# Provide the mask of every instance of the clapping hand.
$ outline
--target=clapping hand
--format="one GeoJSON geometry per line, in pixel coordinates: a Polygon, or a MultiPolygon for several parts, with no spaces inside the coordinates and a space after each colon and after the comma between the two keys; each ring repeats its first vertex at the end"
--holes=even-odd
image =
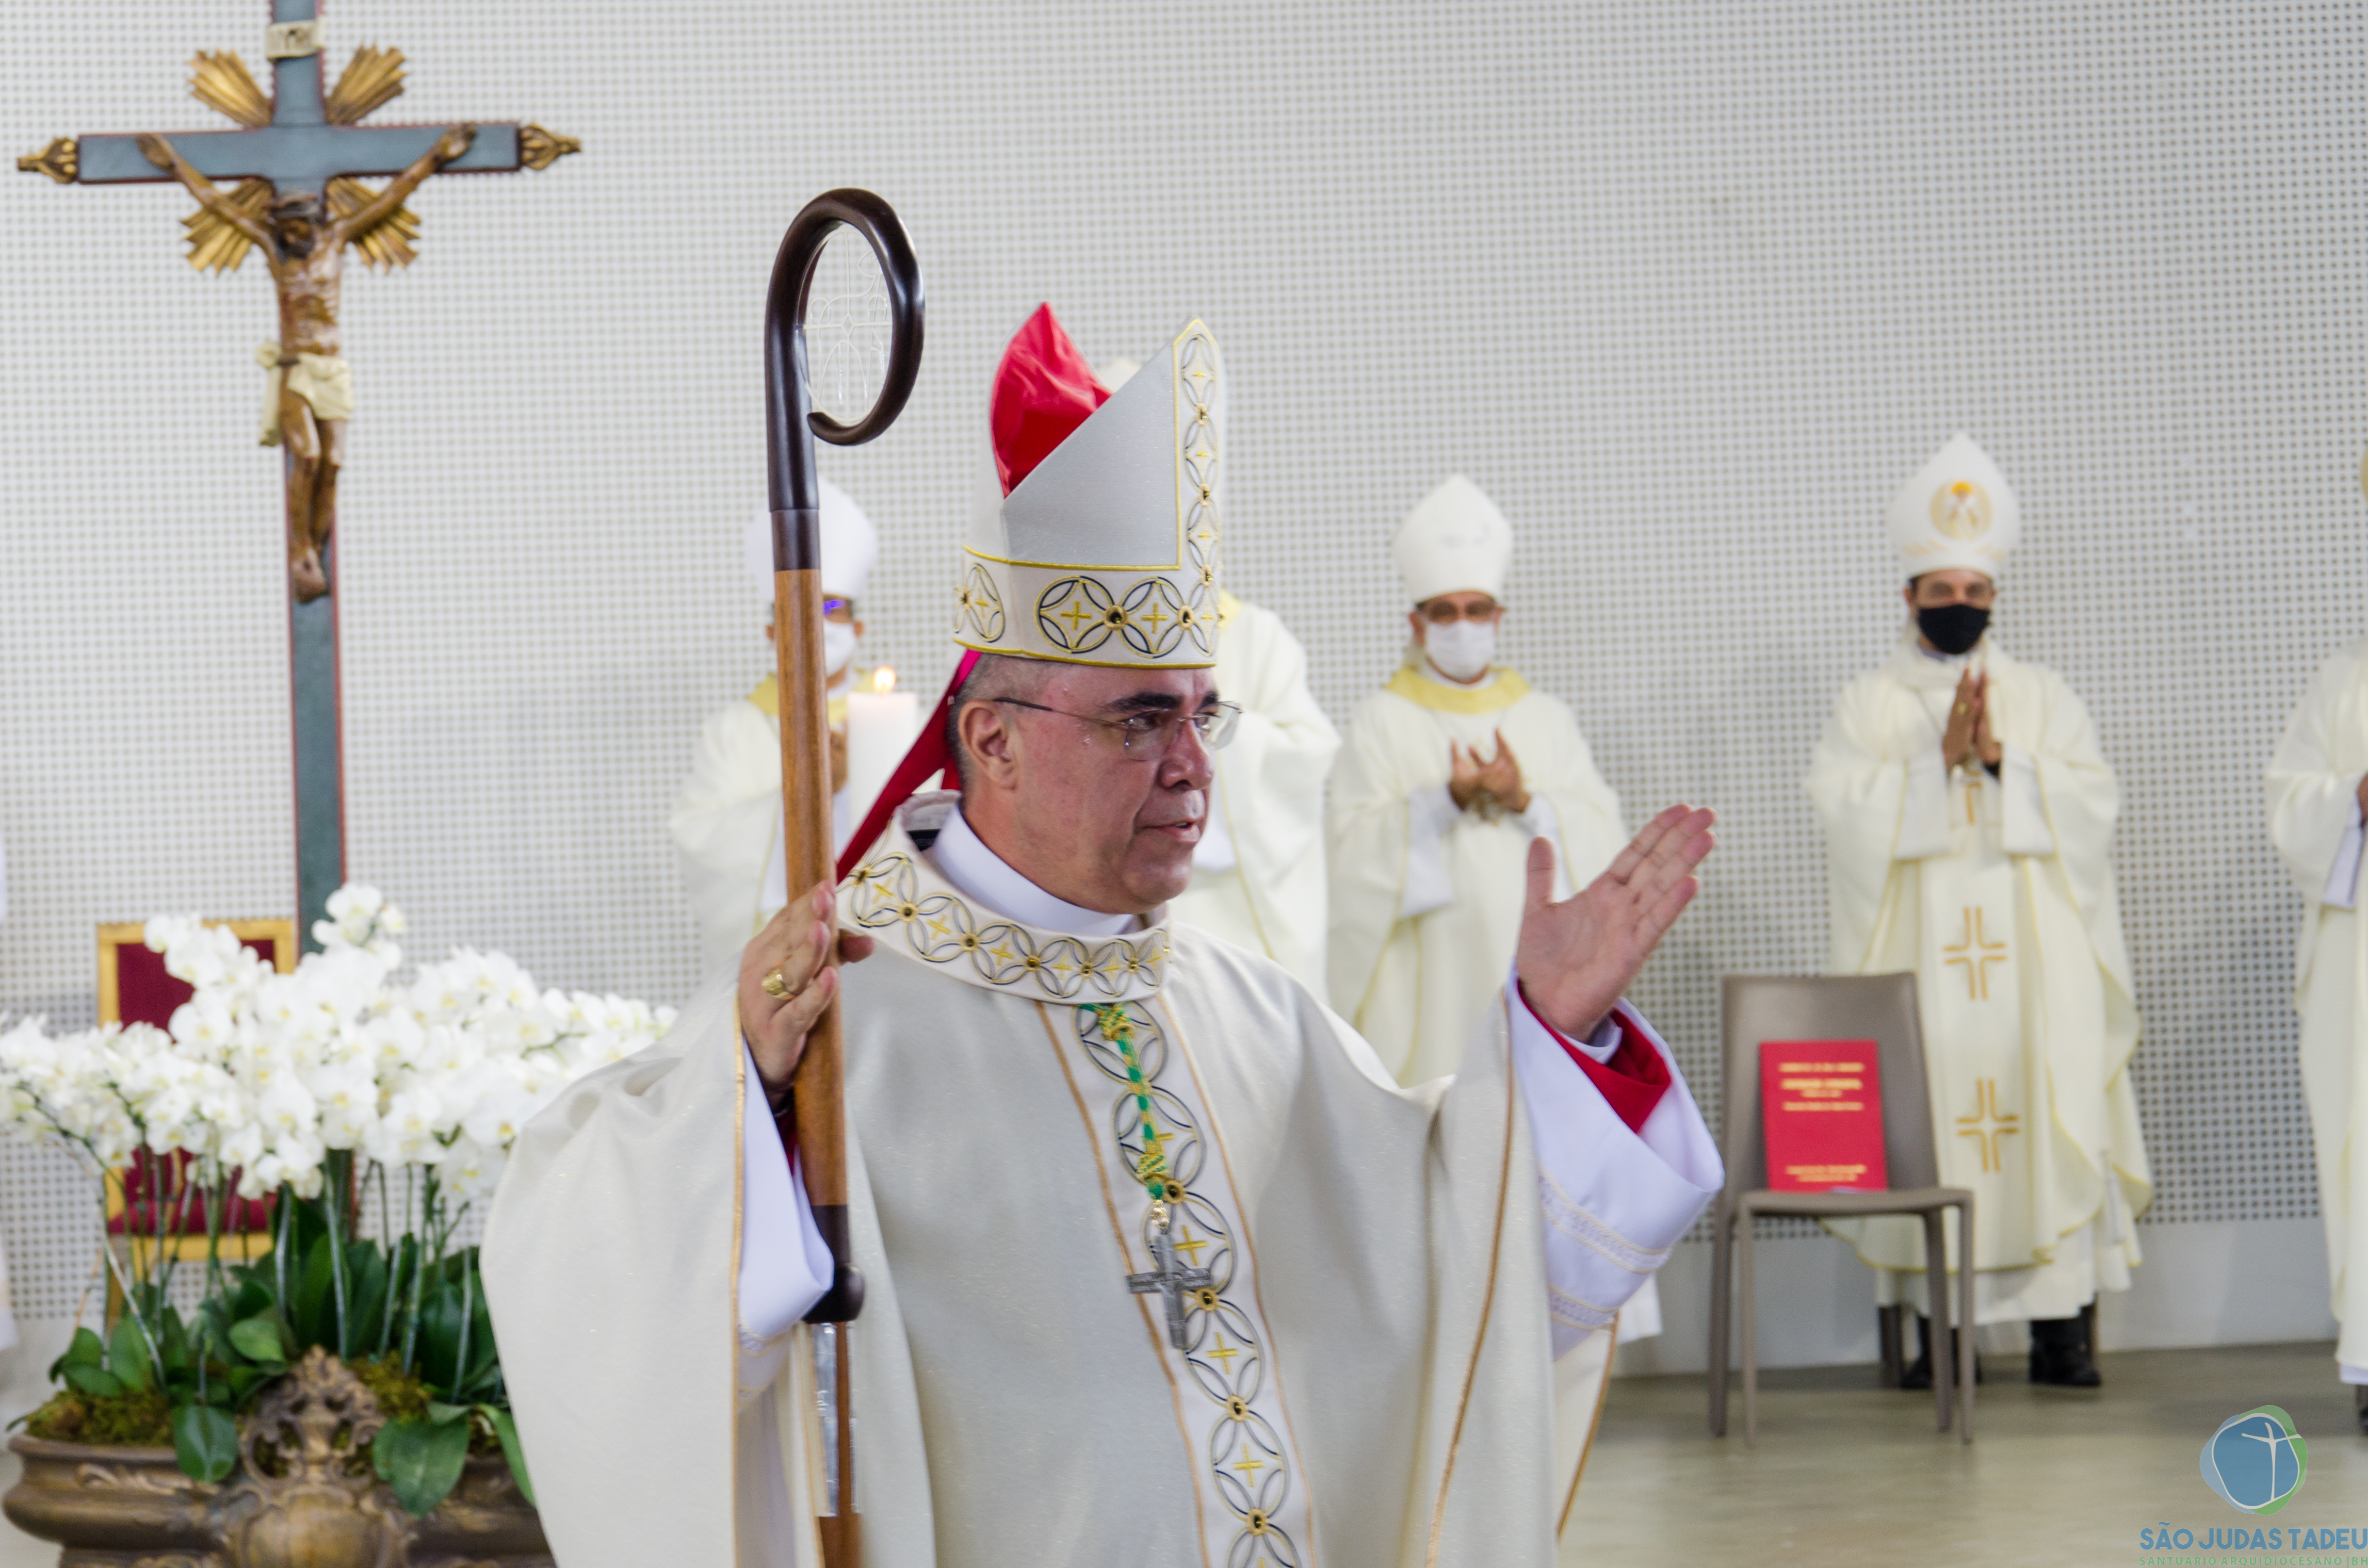
{"type": "Polygon", "coordinates": [[[1665,810],[1633,840],[1606,872],[1567,902],[1552,902],[1555,854],[1549,840],[1534,839],[1529,848],[1526,903],[1517,947],[1516,971],[1525,996],[1539,1017],[1570,1040],[1589,1040],[1636,978],[1660,939],[1700,888],[1692,870],[1713,848],[1713,811],[1677,805],[1665,810]]]}
{"type": "Polygon", "coordinates": [[[1968,667],[1957,685],[1941,744],[1944,768],[1960,768],[1979,754],[1986,732],[1984,714],[1987,694],[1987,674],[1968,667]]]}
{"type": "Polygon", "coordinates": [[[1495,756],[1484,762],[1475,746],[1467,747],[1451,739],[1451,796],[1460,810],[1490,812],[1497,809],[1516,814],[1526,811],[1531,798],[1523,785],[1519,762],[1499,729],[1494,733],[1496,746],[1495,756]]]}

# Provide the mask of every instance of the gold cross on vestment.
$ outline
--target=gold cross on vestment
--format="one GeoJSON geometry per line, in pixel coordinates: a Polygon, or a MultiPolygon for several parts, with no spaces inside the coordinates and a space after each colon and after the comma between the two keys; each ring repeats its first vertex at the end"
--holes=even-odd
{"type": "Polygon", "coordinates": [[[1970,1000],[1988,1000],[1988,964],[2008,962],[2008,946],[2003,940],[1993,942],[1986,935],[1985,912],[1977,906],[1965,906],[1964,913],[1964,934],[1958,943],[1943,948],[1944,966],[1961,964],[1965,966],[1970,1000]]]}
{"type": "Polygon", "coordinates": [[[1082,623],[1096,618],[1094,612],[1087,609],[1079,599],[1073,599],[1068,608],[1061,613],[1059,618],[1068,622],[1072,638],[1076,636],[1082,623]]]}
{"type": "Polygon", "coordinates": [[[2001,1139],[2020,1133],[2019,1115],[2001,1112],[1998,1108],[1997,1079],[1984,1078],[1976,1081],[1976,1113],[1956,1119],[1960,1136],[1975,1138],[1980,1152],[1983,1174],[1995,1174],[2002,1170],[2001,1139]]]}

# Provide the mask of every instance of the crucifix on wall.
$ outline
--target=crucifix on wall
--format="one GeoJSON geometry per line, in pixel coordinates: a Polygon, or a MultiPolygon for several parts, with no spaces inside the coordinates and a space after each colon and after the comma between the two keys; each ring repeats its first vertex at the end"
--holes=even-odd
{"type": "Polygon", "coordinates": [[[404,202],[433,175],[543,169],[581,144],[527,123],[363,127],[359,121],[404,92],[403,54],[368,45],[357,50],[333,87],[325,85],[324,33],[317,0],[271,0],[265,51],[272,65],[273,91],[267,97],[237,53],[199,51],[192,62],[191,95],[233,119],[243,130],[63,137],[17,165],[65,185],[178,181],[199,203],[185,222],[193,267],[235,271],[251,249],[262,250],[276,287],[279,334],[256,354],[266,376],[261,441],[282,449],[289,583],[297,833],[298,929],[306,938],[345,871],[333,531],[347,422],[356,409],[351,370],[342,353],[338,323],[344,251],[354,246],[373,267],[407,267],[420,229],[404,202]],[[362,176],[393,176],[375,191],[362,176]]]}

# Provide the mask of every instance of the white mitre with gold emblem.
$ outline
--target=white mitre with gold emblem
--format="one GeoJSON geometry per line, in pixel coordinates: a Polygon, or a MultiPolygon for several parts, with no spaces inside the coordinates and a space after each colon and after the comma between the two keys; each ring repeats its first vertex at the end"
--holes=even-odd
{"type": "Polygon", "coordinates": [[[1938,570],[1964,567],[1998,578],[2019,537],[2019,503],[2002,471],[1968,436],[1957,433],[1896,494],[1884,514],[1890,537],[1910,578],[1938,570]]]}
{"type": "Polygon", "coordinates": [[[1437,486],[1404,519],[1392,540],[1392,553],[1412,602],[1417,605],[1446,592],[1477,591],[1501,600],[1512,549],[1512,529],[1500,509],[1472,480],[1455,473],[1437,486]]]}
{"type": "Polygon", "coordinates": [[[1008,347],[990,399],[990,423],[1000,497],[976,519],[965,549],[957,608],[956,642],[980,653],[1127,667],[1189,668],[1213,665],[1217,634],[1223,385],[1217,343],[1197,320],[1114,392],[1105,389],[1046,307],[1040,306],[1008,347]]]}

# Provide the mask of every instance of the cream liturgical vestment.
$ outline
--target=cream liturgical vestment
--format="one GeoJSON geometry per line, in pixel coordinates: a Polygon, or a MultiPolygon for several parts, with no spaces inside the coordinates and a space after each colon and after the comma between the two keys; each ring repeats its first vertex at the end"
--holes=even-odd
{"type": "MultiPolygon", "coordinates": [[[[1664,1260],[1722,1178],[1715,1150],[1679,1077],[1633,1133],[1500,976],[1500,1001],[1453,1077],[1400,1089],[1356,1035],[1276,964],[1156,915],[1140,928],[1082,936],[1008,916],[998,906],[1028,903],[1072,926],[1108,921],[1044,895],[991,855],[941,795],[918,799],[842,891],[841,925],[882,942],[845,980],[852,1228],[868,1298],[853,1334],[860,1504],[869,1568],[1008,1568],[1016,1563],[1127,1563],[1132,1568],[1549,1568],[1594,1408],[1605,1323],[1664,1260]],[[1157,1276],[1127,1051],[1149,1081],[1164,1141],[1177,1267],[1206,1271],[1169,1301],[1129,1278],[1157,1276]]],[[[774,1310],[754,1303],[743,1263],[809,1257],[776,1139],[746,1068],[728,982],[717,976],[659,1045],[581,1084],[525,1130],[487,1231],[486,1283],[547,1532],[566,1568],[811,1563],[818,1441],[804,1328],[787,1326],[821,1285],[774,1310]]],[[[1610,1052],[1620,1035],[1668,1050],[1624,1007],[1587,1051],[1610,1052]]]]}
{"type": "Polygon", "coordinates": [[[2368,1257],[2368,926],[2359,915],[2362,822],[2356,791],[2368,767],[2368,642],[2339,653],[2321,668],[2285,732],[2268,771],[2271,835],[2306,902],[2296,947],[2296,999],[2302,1014],[2301,1063],[2309,1106],[2336,1316],[2340,1325],[2336,1354],[2346,1381],[2368,1384],[2368,1265],[2352,1267],[2368,1257]]]}
{"type": "MultiPolygon", "coordinates": [[[[698,928],[702,971],[733,960],[762,924],[768,869],[783,862],[779,835],[781,802],[781,769],[777,676],[768,675],[747,697],[712,714],[701,725],[692,768],[667,822],[698,928]]],[[[859,671],[833,690],[829,718],[834,728],[845,728],[845,694],[865,676],[859,671]]],[[[843,840],[850,828],[851,803],[843,789],[834,800],[835,839],[843,840]]]]}
{"type": "MultiPolygon", "coordinates": [[[[1910,629],[1885,665],[1848,686],[1817,747],[1806,786],[1825,829],[1829,851],[1832,966],[1837,973],[1917,973],[1941,1183],[1975,1191],[1976,1310],[1980,1323],[2073,1316],[2100,1290],[2123,1290],[2140,1254],[2134,1219],[2151,1201],[2151,1180],[2127,1067],[2139,1031],[2109,852],[2120,796],[2086,709],[2056,673],[2013,659],[1987,639],[1962,659],[1927,653],[1910,629]],[[1941,744],[1957,685],[1970,662],[1987,670],[1990,723],[2005,755],[1998,778],[1943,770],[1941,744]]],[[[1878,1270],[1880,1297],[1924,1304],[1922,1234],[1912,1220],[1835,1224],[1878,1270]]]]}
{"type": "Polygon", "coordinates": [[[1272,611],[1223,595],[1215,669],[1218,693],[1243,709],[1232,741],[1214,755],[1215,778],[1204,836],[1195,851],[1191,885],[1170,906],[1171,916],[1273,959],[1320,997],[1324,995],[1326,893],[1324,834],[1325,786],[1340,737],[1308,691],[1304,649],[1272,611]]]}
{"type": "Polygon", "coordinates": [[[1351,714],[1345,750],[1334,772],[1330,805],[1330,994],[1402,1082],[1413,1084],[1455,1071],[1465,1043],[1491,1008],[1515,949],[1525,891],[1528,845],[1541,835],[1556,844],[1558,898],[1588,882],[1609,866],[1626,841],[1617,795],[1601,777],[1567,707],[1533,689],[1511,668],[1497,667],[1479,686],[1457,686],[1428,672],[1417,650],[1384,688],[1365,698],[1351,714]],[[1531,803],[1523,814],[1460,811],[1448,794],[1451,741],[1491,754],[1499,730],[1518,757],[1531,803]]]}

